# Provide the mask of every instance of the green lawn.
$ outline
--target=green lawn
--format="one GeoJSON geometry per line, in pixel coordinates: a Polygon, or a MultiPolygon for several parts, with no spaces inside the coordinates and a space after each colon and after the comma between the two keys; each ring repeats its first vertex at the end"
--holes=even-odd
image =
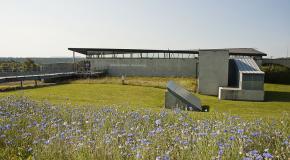
{"type": "MultiPolygon", "coordinates": [[[[102,79],[98,80],[82,80],[71,82],[71,84],[66,84],[56,85],[48,87],[20,90],[0,93],[0,96],[14,95],[31,97],[33,99],[41,101],[46,100],[52,103],[63,103],[70,104],[102,106],[107,105],[115,105],[123,107],[127,109],[136,108],[146,108],[156,110],[162,109],[164,105],[165,84],[169,79],[173,79],[187,88],[193,91],[193,84],[195,84],[195,80],[187,78],[161,78],[157,79],[141,78],[128,78],[127,81],[128,85],[120,85],[119,78],[110,78],[106,80],[102,79]]],[[[209,105],[211,112],[217,111],[240,115],[245,118],[264,117],[280,117],[284,111],[285,112],[290,113],[290,85],[265,84],[266,102],[229,101],[225,100],[219,101],[217,97],[212,96],[198,95],[201,99],[204,105],[209,105]]],[[[203,116],[208,115],[208,113],[190,113],[196,116],[203,116]]]]}

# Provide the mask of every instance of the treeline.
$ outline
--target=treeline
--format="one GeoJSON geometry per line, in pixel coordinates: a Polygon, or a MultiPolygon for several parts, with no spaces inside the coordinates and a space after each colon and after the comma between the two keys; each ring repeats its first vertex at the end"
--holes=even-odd
{"type": "Polygon", "coordinates": [[[7,72],[31,72],[40,71],[40,66],[38,65],[32,60],[28,58],[23,62],[17,62],[13,60],[7,61],[0,61],[0,72],[4,73],[7,72]]]}
{"type": "Polygon", "coordinates": [[[268,83],[286,84],[290,84],[290,69],[286,67],[278,65],[269,64],[262,67],[262,69],[265,73],[265,82],[268,83]]]}
{"type": "MultiPolygon", "coordinates": [[[[24,58],[8,57],[0,57],[0,62],[9,62],[11,61],[23,63],[29,59],[33,60],[35,63],[36,64],[43,64],[60,63],[72,63],[73,61],[73,59],[71,58],[42,58],[30,57],[32,58],[24,58]]],[[[85,60],[85,58],[76,57],[78,58],[74,59],[78,62],[79,61],[85,60]]]]}

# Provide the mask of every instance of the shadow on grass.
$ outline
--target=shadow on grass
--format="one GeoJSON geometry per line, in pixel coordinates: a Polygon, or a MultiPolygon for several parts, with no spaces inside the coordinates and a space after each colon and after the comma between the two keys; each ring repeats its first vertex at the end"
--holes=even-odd
{"type": "Polygon", "coordinates": [[[290,92],[286,92],[274,91],[265,91],[265,101],[270,102],[290,102],[290,92]]]}

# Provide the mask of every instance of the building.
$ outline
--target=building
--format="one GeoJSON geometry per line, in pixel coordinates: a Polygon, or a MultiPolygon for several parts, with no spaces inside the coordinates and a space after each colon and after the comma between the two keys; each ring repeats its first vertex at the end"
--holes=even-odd
{"type": "Polygon", "coordinates": [[[264,83],[263,72],[258,68],[263,56],[266,56],[266,54],[255,49],[251,48],[238,48],[216,49],[184,50],[162,50],[140,49],[123,49],[101,48],[69,48],[71,51],[86,55],[87,60],[90,61],[90,67],[91,71],[105,70],[109,76],[119,76],[123,75],[130,76],[164,76],[187,77],[193,77],[198,78],[198,92],[202,94],[209,95],[219,96],[220,99],[247,100],[257,100],[259,101],[264,99],[264,92],[262,87],[257,87],[254,85],[260,85],[264,83]],[[250,98],[244,97],[244,92],[253,91],[260,91],[256,93],[260,95],[250,98]],[[251,70],[251,68],[242,68],[238,65],[242,63],[254,67],[256,71],[251,70]],[[237,96],[227,96],[230,94],[237,94],[237,96]],[[254,80],[247,80],[247,78],[254,78],[254,80]],[[256,83],[251,81],[259,81],[256,83]]]}

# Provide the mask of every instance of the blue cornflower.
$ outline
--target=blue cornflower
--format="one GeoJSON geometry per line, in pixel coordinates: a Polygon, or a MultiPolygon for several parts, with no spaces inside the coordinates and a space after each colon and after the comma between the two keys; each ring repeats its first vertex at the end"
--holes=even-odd
{"type": "Polygon", "coordinates": [[[234,138],[236,137],[232,136],[228,139],[232,141],[236,139],[234,138]]]}
{"type": "Polygon", "coordinates": [[[50,143],[50,140],[48,140],[43,143],[47,145],[50,143]]]}
{"type": "Polygon", "coordinates": [[[260,153],[256,150],[253,150],[249,152],[251,155],[255,155],[260,153]]]}
{"type": "Polygon", "coordinates": [[[270,153],[266,152],[264,154],[263,152],[263,157],[266,158],[271,159],[269,158],[273,158],[273,157],[270,153]]]}
{"type": "Polygon", "coordinates": [[[156,129],[156,133],[159,133],[163,131],[164,130],[160,127],[159,127],[157,128],[156,129]]]}
{"type": "Polygon", "coordinates": [[[257,155],[259,156],[256,156],[255,160],[263,160],[263,157],[261,155],[257,155]]]}
{"type": "Polygon", "coordinates": [[[166,111],[162,111],[160,114],[161,117],[165,117],[167,114],[167,112],[166,111]]]}
{"type": "Polygon", "coordinates": [[[238,128],[237,133],[241,134],[245,131],[243,129],[239,129],[238,128]]]}
{"type": "Polygon", "coordinates": [[[161,123],[161,120],[159,119],[155,121],[155,123],[158,127],[161,123]]]}
{"type": "Polygon", "coordinates": [[[128,137],[131,137],[135,135],[131,133],[130,133],[129,132],[128,137]]]}
{"type": "Polygon", "coordinates": [[[223,149],[219,149],[218,154],[220,157],[223,153],[223,149]]]}
{"type": "Polygon", "coordinates": [[[251,135],[255,137],[259,136],[261,134],[258,132],[253,132],[251,135]]]}
{"type": "Polygon", "coordinates": [[[143,156],[139,153],[141,152],[137,152],[136,157],[137,159],[141,159],[142,157],[143,156]]]}

